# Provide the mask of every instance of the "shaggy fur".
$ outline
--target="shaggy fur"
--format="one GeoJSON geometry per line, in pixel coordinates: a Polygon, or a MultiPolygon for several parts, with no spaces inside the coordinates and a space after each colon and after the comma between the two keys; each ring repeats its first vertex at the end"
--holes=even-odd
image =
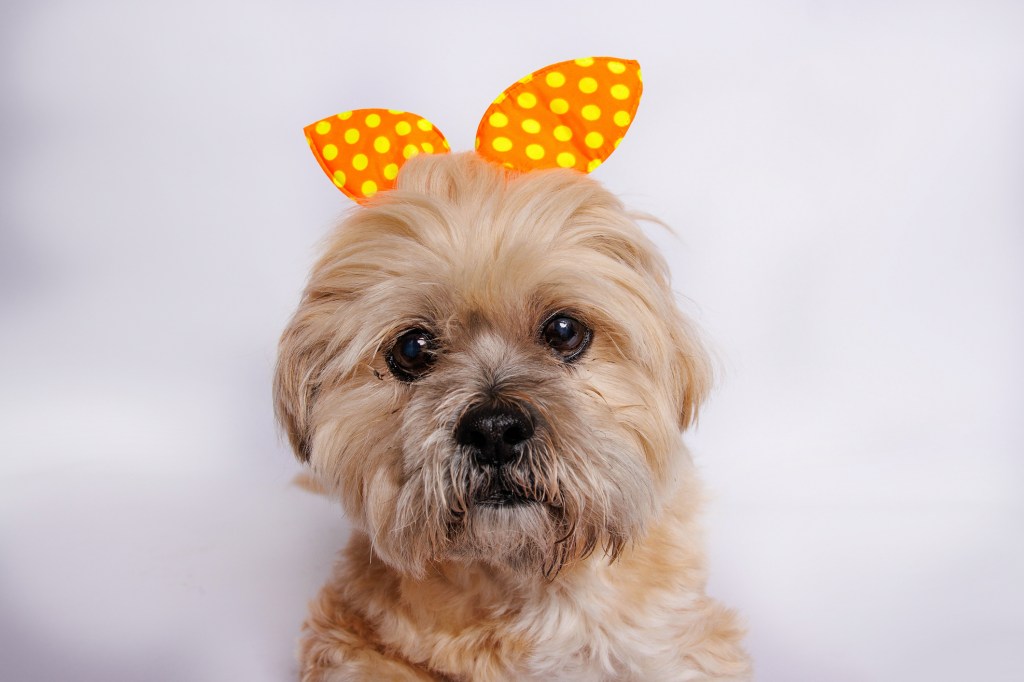
{"type": "Polygon", "coordinates": [[[748,680],[751,673],[734,616],[706,596],[700,533],[695,524],[701,492],[679,432],[691,423],[711,381],[706,353],[675,305],[665,264],[616,198],[591,179],[569,170],[510,174],[471,154],[417,156],[402,169],[396,190],[382,193],[350,215],[329,239],[294,317],[283,335],[275,384],[277,412],[297,454],[323,489],[341,500],[356,529],[333,577],[312,605],[300,653],[302,680],[748,680]],[[462,415],[482,404],[523,406],[537,429],[518,458],[500,471],[480,466],[454,436],[462,415]],[[426,329],[436,338],[433,367],[412,383],[393,376],[385,359],[397,338],[408,329],[426,329]],[[567,312],[593,330],[590,346],[572,363],[563,362],[540,338],[541,325],[555,312],[567,312]],[[505,507],[478,504],[481,493],[498,484],[520,491],[531,503],[505,507]]]}

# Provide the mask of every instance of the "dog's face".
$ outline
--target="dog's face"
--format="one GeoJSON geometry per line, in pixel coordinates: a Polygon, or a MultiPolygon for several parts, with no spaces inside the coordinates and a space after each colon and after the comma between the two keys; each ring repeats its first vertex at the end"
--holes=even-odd
{"type": "Polygon", "coordinates": [[[400,571],[419,575],[434,561],[483,561],[521,572],[551,572],[599,547],[614,556],[624,544],[640,535],[677,477],[682,456],[678,432],[693,418],[710,380],[706,357],[675,306],[664,263],[616,199],[588,177],[564,170],[509,175],[471,154],[415,157],[403,168],[397,188],[354,212],[332,236],[281,343],[275,388],[278,414],[299,457],[308,462],[322,485],[339,494],[353,520],[367,532],[378,555],[400,571]]]}

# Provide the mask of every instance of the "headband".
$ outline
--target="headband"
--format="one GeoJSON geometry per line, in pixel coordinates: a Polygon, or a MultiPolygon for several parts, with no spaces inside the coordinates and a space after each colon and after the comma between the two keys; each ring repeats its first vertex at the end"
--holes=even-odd
{"type": "MultiPolygon", "coordinates": [[[[604,57],[591,57],[557,63],[531,73],[510,86],[495,99],[483,115],[476,134],[475,149],[478,154],[509,169],[523,172],[551,168],[571,168],[589,174],[613,153],[632,122],[642,93],[642,75],[637,61],[604,57]]],[[[450,145],[434,124],[417,114],[391,109],[361,109],[343,112],[304,127],[307,141],[322,169],[340,190],[361,204],[377,192],[394,188],[399,169],[408,159],[421,153],[449,153],[450,145]]]]}

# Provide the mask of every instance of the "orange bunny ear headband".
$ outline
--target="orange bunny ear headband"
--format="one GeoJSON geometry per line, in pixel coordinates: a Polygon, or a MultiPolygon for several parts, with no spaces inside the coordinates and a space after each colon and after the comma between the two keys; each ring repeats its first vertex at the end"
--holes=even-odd
{"type": "MultiPolygon", "coordinates": [[[[642,91],[642,75],[637,61],[595,56],[553,64],[524,77],[502,92],[485,112],[477,131],[475,146],[478,154],[507,168],[522,171],[553,168],[572,168],[590,173],[614,152],[634,117],[642,91]]],[[[414,113],[384,109],[349,110],[305,127],[306,138],[319,164],[340,190],[359,203],[378,192],[393,188],[400,167],[408,159],[420,153],[447,153],[451,148],[442,133],[430,122],[414,113]]]]}

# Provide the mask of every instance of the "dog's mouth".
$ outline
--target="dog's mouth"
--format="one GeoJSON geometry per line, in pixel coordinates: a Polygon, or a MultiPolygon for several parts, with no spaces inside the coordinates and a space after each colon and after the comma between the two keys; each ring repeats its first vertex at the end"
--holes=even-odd
{"type": "Polygon", "coordinates": [[[494,491],[477,497],[476,504],[482,507],[510,507],[528,504],[536,501],[515,492],[507,491],[494,491]]]}
{"type": "Polygon", "coordinates": [[[482,507],[511,507],[524,505],[537,502],[536,499],[516,487],[504,482],[498,482],[479,491],[474,498],[475,505],[482,507]]]}

